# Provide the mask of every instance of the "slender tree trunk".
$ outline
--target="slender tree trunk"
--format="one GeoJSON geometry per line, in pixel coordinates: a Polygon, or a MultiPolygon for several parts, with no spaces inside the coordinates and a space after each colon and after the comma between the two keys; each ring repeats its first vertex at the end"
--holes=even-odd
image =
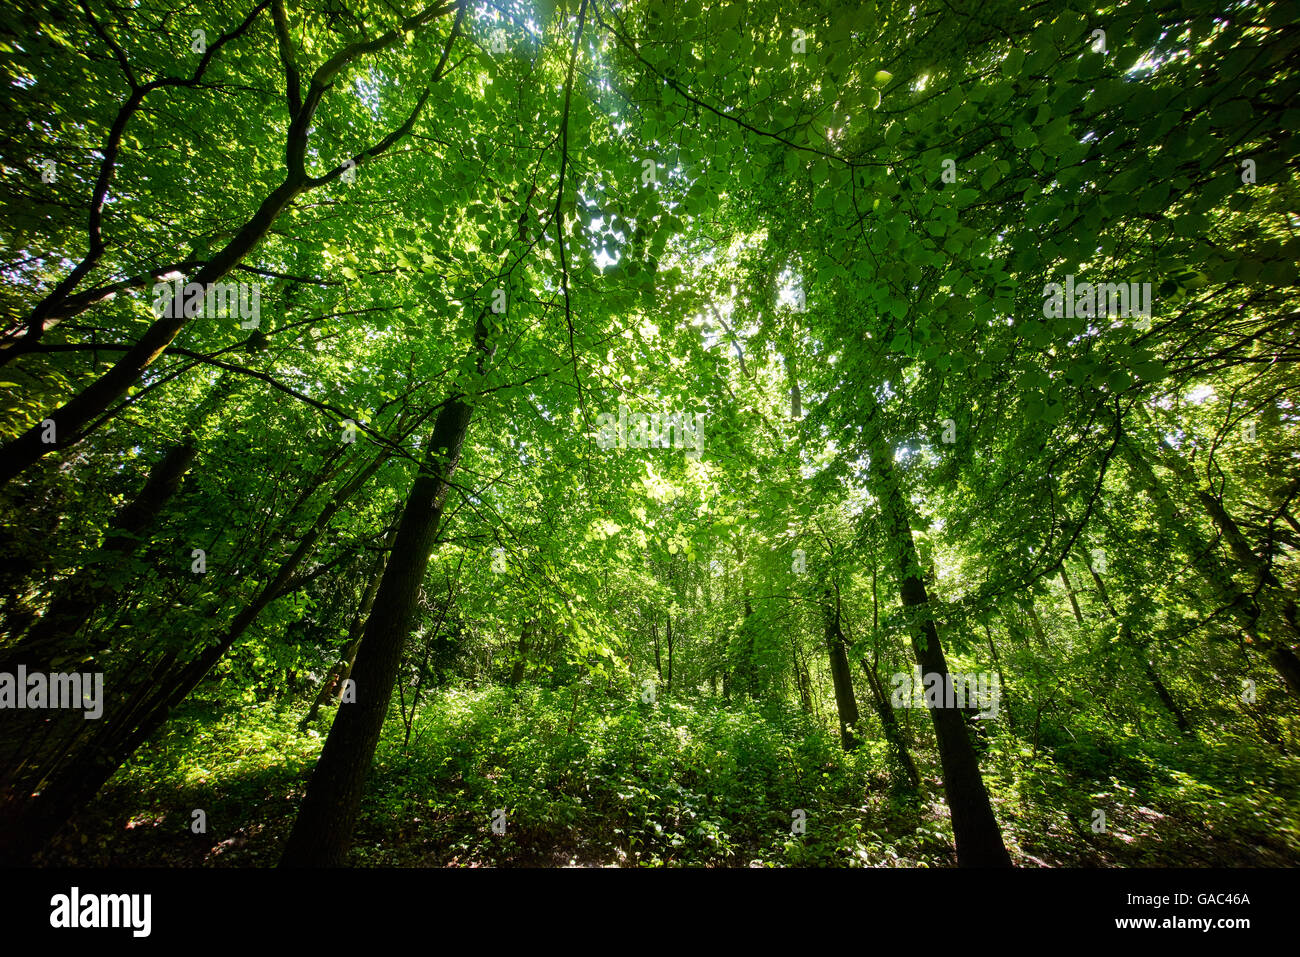
{"type": "MultiPolygon", "coordinates": [[[[121,509],[112,521],[99,551],[98,561],[85,564],[63,583],[49,603],[43,615],[19,642],[6,652],[0,664],[0,671],[12,671],[17,662],[26,664],[29,671],[52,672],[52,661],[56,656],[75,654],[78,650],[76,637],[97,608],[112,601],[117,589],[104,576],[105,569],[133,554],[164,508],[178,490],[196,455],[196,446],[192,436],[188,435],[177,445],[172,447],[152,468],[144,486],[135,498],[121,509]]],[[[91,653],[102,651],[105,643],[101,641],[89,648],[91,653]]]]}
{"type": "MultiPolygon", "coordinates": [[[[945,793],[951,814],[959,866],[1011,866],[1010,860],[981,775],[977,758],[959,709],[940,707],[930,709],[943,769],[945,793]]],[[[893,463],[891,451],[883,441],[875,441],[870,456],[887,525],[896,548],[902,605],[919,618],[912,627],[912,640],[915,656],[923,675],[936,674],[946,685],[949,680],[945,655],[928,604],[928,598],[911,530],[909,513],[893,463]]]]}
{"type": "Polygon", "coordinates": [[[1006,681],[1001,662],[992,634],[990,626],[986,620],[984,626],[988,647],[999,678],[999,687],[1002,693],[1004,709],[1007,715],[1009,728],[1014,736],[1016,732],[1016,727],[1010,689],[1006,681]]]}
{"type": "Polygon", "coordinates": [[[856,733],[860,718],[852,683],[851,676],[840,619],[840,612],[838,591],[827,588],[823,596],[824,603],[825,637],[828,649],[842,744],[845,751],[853,751],[860,745],[856,733]]]}
{"type": "Polygon", "coordinates": [[[1067,593],[1072,610],[1077,623],[1083,625],[1083,618],[1077,598],[1063,562],[1059,570],[1059,575],[1067,593]]]}
{"type": "Polygon", "coordinates": [[[750,621],[753,610],[747,587],[744,593],[744,622],[743,627],[746,638],[743,653],[743,679],[745,683],[745,691],[751,700],[756,699],[759,694],[758,670],[755,658],[755,637],[750,621]]]}
{"type": "Polygon", "coordinates": [[[785,354],[785,363],[789,384],[791,411],[791,420],[796,421],[802,419],[802,406],[800,389],[798,379],[793,344],[785,354]]]}
{"type": "Polygon", "coordinates": [[[1174,717],[1179,730],[1185,733],[1190,730],[1190,722],[1169,691],[1148,656],[1146,648],[1138,648],[1145,675],[1151,683],[1163,705],[1174,717]]]}
{"type": "MultiPolygon", "coordinates": [[[[472,398],[458,393],[440,409],[419,472],[408,495],[392,551],[353,671],[358,700],[340,709],[311,778],[300,812],[284,851],[280,866],[339,866],[344,864],[360,809],[366,781],[388,708],[411,625],[417,598],[439,530],[452,477],[457,466],[472,415],[472,398]]],[[[480,376],[484,371],[488,350],[485,317],[479,315],[470,354],[476,357],[480,376]]]]}
{"type": "Polygon", "coordinates": [[[792,659],[796,683],[800,698],[801,707],[805,714],[812,714],[812,704],[806,675],[798,657],[797,643],[792,631],[791,638],[792,659]]]}
{"type": "MultiPolygon", "coordinates": [[[[22,795],[7,793],[0,814],[0,867],[27,863],[98,791],[114,772],[165,722],[171,711],[200,684],[211,669],[229,650],[268,605],[293,590],[295,573],[326,531],[334,515],[359,491],[388,456],[381,453],[336,492],[300,539],[293,553],[282,563],[275,577],[236,615],[222,640],[204,650],[190,662],[178,665],[170,654],[154,665],[143,692],[114,706],[111,696],[93,737],[71,757],[46,770],[35,771],[35,785],[22,795]]],[[[74,712],[69,720],[83,724],[80,715],[74,712]]]]}
{"type": "Polygon", "coordinates": [[[354,636],[346,643],[340,659],[332,666],[316,695],[307,713],[299,722],[298,730],[303,733],[316,718],[320,709],[332,698],[341,697],[346,680],[345,673],[350,671],[360,646],[360,636],[354,636]]]}
{"type": "Polygon", "coordinates": [[[566,734],[571,735],[575,725],[580,696],[581,685],[580,681],[575,681],[573,686],[574,694],[573,704],[571,712],[570,720],[567,726],[566,734]]]}
{"type": "Polygon", "coordinates": [[[915,792],[920,786],[920,777],[907,743],[907,736],[890,703],[890,697],[880,682],[878,672],[880,631],[879,625],[878,564],[874,547],[871,556],[871,576],[873,659],[869,665],[865,658],[860,659],[860,663],[867,675],[873,704],[893,754],[895,763],[902,771],[907,785],[915,792]]]}
{"type": "Polygon", "coordinates": [[[674,650],[671,615],[666,615],[666,622],[667,664],[667,673],[665,687],[665,696],[671,693],[673,673],[673,668],[674,650]]]}
{"type": "Polygon", "coordinates": [[[1033,598],[1030,596],[1028,604],[1026,608],[1027,615],[1030,621],[1033,633],[1040,646],[1045,649],[1049,648],[1044,628],[1037,612],[1033,598]]]}
{"type": "Polygon", "coordinates": [[[1160,676],[1150,658],[1149,641],[1137,641],[1128,622],[1121,619],[1110,598],[1104,582],[1091,563],[1085,562],[1092,579],[1101,603],[1113,620],[1120,623],[1122,643],[1134,650],[1140,660],[1145,675],[1152,685],[1159,699],[1174,718],[1179,730],[1185,733],[1191,729],[1191,723],[1184,711],[1180,708],[1160,676]]]}
{"type": "Polygon", "coordinates": [[[424,688],[424,682],[427,676],[429,661],[433,653],[433,643],[436,639],[442,626],[444,614],[435,625],[422,632],[417,643],[425,645],[425,652],[416,672],[416,682],[413,689],[412,700],[408,718],[400,681],[398,685],[400,706],[405,729],[402,748],[404,756],[408,751],[412,732],[417,715],[419,699],[424,688]]]}
{"type": "Polygon", "coordinates": [[[920,785],[920,777],[909,750],[905,736],[874,667],[863,657],[859,662],[866,676],[870,690],[873,707],[881,724],[895,762],[903,774],[906,785],[915,791],[920,785]]]}
{"type": "Polygon", "coordinates": [[[530,621],[523,626],[519,640],[516,656],[509,679],[510,686],[515,687],[524,679],[529,641],[534,623],[530,621]]]}
{"type": "Polygon", "coordinates": [[[1255,600],[1238,586],[1232,575],[1197,531],[1179,517],[1179,512],[1164,484],[1159,480],[1142,452],[1126,440],[1120,443],[1120,451],[1129,467],[1146,488],[1212,591],[1230,612],[1246,634],[1256,642],[1266,659],[1277,671],[1293,696],[1300,699],[1300,662],[1290,644],[1296,640],[1295,606],[1279,596],[1276,581],[1247,547],[1240,553],[1244,537],[1231,518],[1213,496],[1203,493],[1209,501],[1202,501],[1238,561],[1260,586],[1255,600]]]}
{"type": "Polygon", "coordinates": [[[390,534],[385,543],[385,549],[376,558],[359,607],[351,621],[343,653],[321,686],[309,710],[298,726],[300,732],[305,730],[315,719],[321,707],[332,697],[341,697],[352,670],[360,645],[365,625],[374,603],[380,579],[387,564],[388,551],[392,546],[394,532],[390,534]]]}

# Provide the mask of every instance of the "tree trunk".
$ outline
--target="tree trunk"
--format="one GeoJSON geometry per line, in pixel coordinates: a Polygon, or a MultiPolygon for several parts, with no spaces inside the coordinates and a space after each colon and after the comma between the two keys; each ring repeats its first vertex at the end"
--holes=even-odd
{"type": "Polygon", "coordinates": [[[904,776],[905,782],[913,791],[920,787],[919,773],[911,756],[905,737],[874,667],[863,657],[859,662],[866,675],[871,694],[873,706],[881,725],[895,761],[904,776]]]}
{"type": "Polygon", "coordinates": [[[793,667],[802,710],[807,714],[812,714],[812,705],[807,676],[801,665],[798,655],[797,644],[793,633],[791,633],[791,643],[793,667]]]}
{"type": "Polygon", "coordinates": [[[984,626],[988,647],[999,678],[999,685],[1003,699],[1003,709],[1007,713],[1008,725],[1013,735],[1017,732],[1009,686],[1006,681],[1001,662],[992,634],[990,626],[986,620],[984,626]]]}
{"type": "MultiPolygon", "coordinates": [[[[11,671],[20,662],[26,664],[29,671],[53,672],[52,662],[57,656],[77,652],[77,635],[98,607],[111,601],[117,590],[112,583],[104,580],[105,570],[133,554],[167,503],[175,495],[197,452],[193,437],[187,434],[178,445],[172,447],[152,468],[144,486],[134,499],[119,510],[109,526],[95,562],[87,562],[63,583],[49,603],[43,615],[19,642],[5,653],[0,664],[0,671],[11,671]]],[[[101,652],[105,644],[101,640],[88,650],[92,653],[101,652]]]]}
{"type": "Polygon", "coordinates": [[[665,696],[671,693],[672,683],[674,650],[671,615],[666,615],[666,622],[667,664],[667,673],[665,687],[665,696]]]}
{"type": "Polygon", "coordinates": [[[1083,625],[1083,618],[1077,598],[1067,573],[1064,563],[1059,568],[1059,575],[1067,593],[1072,610],[1077,623],[1083,625]]]}
{"type": "MultiPolygon", "coordinates": [[[[281,866],[339,866],[344,863],[360,809],[366,781],[388,709],[419,593],[439,529],[451,478],[457,466],[472,414],[472,399],[463,393],[453,396],[440,411],[427,446],[427,452],[406,501],[390,559],[379,588],[375,610],[369,618],[353,673],[358,700],[340,709],[311,778],[303,803],[281,860],[281,866]]],[[[484,317],[479,315],[470,354],[477,355],[479,375],[483,374],[486,356],[490,354],[484,317]]]]}
{"type": "Polygon", "coordinates": [[[1179,518],[1176,506],[1141,451],[1126,440],[1120,443],[1120,450],[1133,473],[1142,481],[1209,587],[1234,617],[1244,632],[1256,642],[1268,662],[1276,669],[1293,696],[1300,698],[1300,663],[1290,645],[1296,639],[1295,606],[1277,593],[1276,581],[1248,547],[1239,555],[1244,538],[1235,523],[1218,502],[1206,493],[1202,502],[1238,560],[1258,583],[1258,592],[1254,601],[1234,580],[1232,575],[1194,528],[1179,518]]]}
{"type": "Polygon", "coordinates": [[[1027,615],[1030,621],[1032,630],[1036,639],[1041,647],[1045,649],[1049,648],[1045,632],[1040,618],[1036,610],[1035,604],[1032,596],[1030,596],[1026,609],[1027,615]]]}
{"type": "Polygon", "coordinates": [[[1293,695],[1300,697],[1300,659],[1288,648],[1282,645],[1277,645],[1268,651],[1268,660],[1283,678],[1293,695]]]}
{"type": "Polygon", "coordinates": [[[800,389],[798,379],[793,344],[785,356],[785,363],[789,384],[791,415],[792,421],[799,421],[802,417],[802,406],[800,389]]]}
{"type": "Polygon", "coordinates": [[[525,673],[529,640],[533,624],[530,620],[522,629],[518,644],[516,657],[512,667],[509,682],[511,687],[517,686],[523,679],[525,673]]]}
{"type": "Polygon", "coordinates": [[[301,733],[314,721],[321,707],[332,697],[341,697],[352,670],[360,646],[365,624],[373,607],[380,579],[387,564],[388,552],[394,542],[391,532],[385,543],[385,550],[376,558],[359,607],[351,621],[343,653],[323,682],[308,712],[299,724],[298,729],[301,733]]]}
{"type": "MultiPolygon", "coordinates": [[[[173,317],[156,319],[133,346],[105,373],[58,409],[48,413],[42,418],[54,421],[57,430],[55,442],[47,443],[41,438],[45,428],[39,422],[6,444],[0,451],[0,487],[33,465],[50,451],[66,448],[80,439],[88,426],[127,392],[145,370],[161,355],[193,317],[186,317],[178,298],[173,304],[173,317]]],[[[295,178],[289,178],[265,198],[253,216],[222,250],[202,266],[192,281],[207,288],[231,271],[259,242],[305,184],[295,178]]]]}
{"type": "MultiPolygon", "coordinates": [[[[155,665],[144,692],[112,709],[112,697],[92,738],[71,757],[59,759],[56,767],[32,771],[33,786],[21,795],[6,793],[0,821],[0,867],[26,863],[79,811],[126,760],[165,722],[171,711],[200,684],[209,671],[230,649],[267,606],[292,591],[296,571],[322,537],[334,515],[360,490],[388,456],[380,453],[334,494],[289,557],[282,563],[275,577],[236,615],[222,640],[204,650],[193,660],[176,668],[175,657],[168,655],[155,665]]],[[[81,727],[86,723],[75,711],[69,719],[81,727]]]]}
{"type": "Polygon", "coordinates": [[[825,637],[828,648],[842,744],[845,751],[854,751],[859,744],[856,732],[860,717],[853,689],[843,633],[841,628],[838,590],[832,591],[829,587],[824,594],[825,637]]]}
{"type": "Polygon", "coordinates": [[[1127,646],[1133,648],[1140,660],[1145,675],[1152,685],[1159,699],[1174,718],[1180,731],[1186,733],[1191,729],[1191,723],[1167,688],[1150,658],[1149,651],[1150,641],[1137,641],[1128,622],[1121,619],[1110,598],[1104,583],[1099,574],[1090,563],[1085,562],[1103,606],[1114,621],[1120,622],[1122,643],[1127,646]]]}
{"type": "MultiPolygon", "coordinates": [[[[929,708],[936,735],[944,778],[944,788],[951,815],[959,866],[1012,866],[960,711],[955,708],[929,708]]],[[[911,630],[913,649],[923,675],[936,674],[945,684],[949,681],[946,660],[932,616],[928,609],[928,598],[911,530],[909,513],[893,463],[891,451],[882,440],[876,440],[871,451],[871,465],[879,486],[877,492],[896,548],[902,604],[918,616],[911,630]]]]}

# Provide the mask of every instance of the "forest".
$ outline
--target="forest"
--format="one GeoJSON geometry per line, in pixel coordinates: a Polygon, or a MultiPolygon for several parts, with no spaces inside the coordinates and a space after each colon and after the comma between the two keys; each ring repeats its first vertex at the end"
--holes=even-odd
{"type": "Polygon", "coordinates": [[[17,867],[320,868],[1274,868],[1300,865],[1300,7],[1269,0],[23,0],[0,21],[0,866],[17,867]]]}

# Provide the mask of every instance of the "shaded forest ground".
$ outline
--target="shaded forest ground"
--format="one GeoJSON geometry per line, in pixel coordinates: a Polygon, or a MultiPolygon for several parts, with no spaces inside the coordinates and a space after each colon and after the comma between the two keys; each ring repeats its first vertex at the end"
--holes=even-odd
{"type": "MultiPolygon", "coordinates": [[[[925,783],[916,801],[892,786],[883,744],[869,740],[852,755],[840,751],[837,736],[799,712],[707,699],[638,703],[584,686],[575,713],[572,689],[443,689],[422,703],[404,754],[405,727],[396,709],[385,727],[350,862],[358,866],[953,866],[952,837],[932,747],[915,749],[925,783]],[[491,815],[495,808],[507,808],[506,834],[492,834],[491,815]],[[806,811],[806,833],[791,834],[794,809],[806,811]]],[[[1013,859],[1021,866],[1284,866],[1300,864],[1300,758],[1235,738],[1225,729],[1172,744],[1129,738],[1091,743],[1084,734],[1042,734],[1038,753],[1003,730],[993,735],[982,766],[1013,859]],[[1106,812],[1107,834],[1092,833],[1093,809],[1106,812]]],[[[122,770],[44,855],[43,864],[60,866],[275,866],[333,714],[328,709],[305,735],[295,729],[307,702],[231,706],[199,698],[187,704],[159,737],[122,770]],[[194,809],[206,811],[207,834],[191,833],[194,809]]],[[[913,732],[925,743],[924,711],[911,716],[913,732]]]]}

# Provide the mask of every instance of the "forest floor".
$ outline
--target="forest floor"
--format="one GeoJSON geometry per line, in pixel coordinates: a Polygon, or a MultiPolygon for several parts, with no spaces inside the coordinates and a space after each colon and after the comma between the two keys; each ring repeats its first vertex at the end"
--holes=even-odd
{"type": "MultiPolygon", "coordinates": [[[[951,830],[932,746],[915,752],[924,780],[919,798],[894,786],[884,745],[870,740],[848,755],[829,731],[799,712],[705,699],[628,705],[587,689],[573,711],[573,691],[527,688],[449,689],[433,693],[421,706],[408,741],[400,715],[391,716],[375,760],[351,857],[355,866],[858,866],[953,867],[951,830]],[[505,809],[505,834],[492,833],[496,809],[505,809]]],[[[1215,741],[1197,735],[1171,743],[1128,737],[1085,747],[1041,734],[1037,753],[1012,737],[994,737],[984,758],[985,777],[1012,857],[1021,866],[1300,866],[1300,757],[1257,741],[1231,738],[1215,728],[1215,741]]],[[[189,703],[47,850],[42,863],[53,866],[269,867],[277,862],[332,716],[328,709],[306,734],[295,728],[307,703],[288,710],[257,702],[234,709],[201,699],[189,703]],[[194,833],[197,809],[205,812],[206,832],[194,833]]]]}

